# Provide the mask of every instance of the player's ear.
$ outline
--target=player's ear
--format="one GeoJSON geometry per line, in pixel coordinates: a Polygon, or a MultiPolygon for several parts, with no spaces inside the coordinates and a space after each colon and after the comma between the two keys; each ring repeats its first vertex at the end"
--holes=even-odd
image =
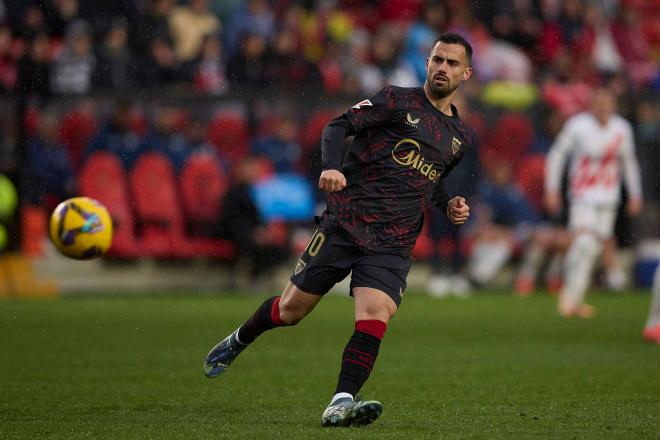
{"type": "Polygon", "coordinates": [[[429,58],[427,57],[425,62],[425,66],[427,70],[428,68],[429,62],[429,58]]]}
{"type": "Polygon", "coordinates": [[[473,72],[473,68],[471,67],[467,67],[464,72],[463,76],[463,80],[467,80],[471,77],[473,72]]]}

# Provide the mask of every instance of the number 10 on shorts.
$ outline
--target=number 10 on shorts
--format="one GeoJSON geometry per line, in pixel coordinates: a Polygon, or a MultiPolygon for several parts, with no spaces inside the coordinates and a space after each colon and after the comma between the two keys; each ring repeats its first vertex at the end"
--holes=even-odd
{"type": "Polygon", "coordinates": [[[305,249],[305,253],[306,251],[310,257],[314,257],[319,251],[321,247],[325,241],[325,234],[317,229],[305,249]]]}

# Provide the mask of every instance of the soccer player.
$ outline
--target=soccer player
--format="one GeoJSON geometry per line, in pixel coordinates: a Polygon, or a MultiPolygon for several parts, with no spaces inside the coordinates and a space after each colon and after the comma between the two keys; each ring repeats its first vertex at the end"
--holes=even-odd
{"type": "Polygon", "coordinates": [[[591,98],[590,110],[569,118],[549,151],[546,163],[545,203],[549,213],[557,215],[561,207],[560,183],[564,166],[570,155],[569,186],[569,228],[573,235],[564,262],[564,282],[559,295],[558,312],[565,317],[576,316],[589,319],[595,311],[583,300],[590,282],[594,264],[602,250],[603,241],[612,236],[618,205],[620,201],[620,186],[622,177],[629,196],[626,208],[629,215],[637,215],[642,209],[642,199],[639,166],[636,158],[632,129],[629,123],[616,113],[616,99],[612,92],[604,87],[595,90],[591,98]]]}
{"type": "Polygon", "coordinates": [[[652,299],[648,317],[644,331],[643,336],[647,341],[660,345],[660,263],[655,271],[655,272],[652,290],[652,299]]]}
{"type": "Polygon", "coordinates": [[[469,208],[463,196],[450,198],[442,180],[456,165],[473,142],[473,135],[460,119],[452,102],[461,82],[470,79],[472,47],[462,36],[446,32],[437,39],[426,62],[427,74],[423,87],[412,88],[386,87],[374,96],[358,103],[328,124],[322,133],[322,172],[319,179],[319,189],[328,192],[327,209],[317,221],[318,226],[281,295],[267,299],[247,321],[210,351],[204,364],[204,372],[209,377],[215,377],[224,372],[235,358],[264,331],[280,326],[294,325],[310,313],[331,287],[352,273],[350,288],[355,307],[355,329],[343,352],[337,387],[329,405],[322,415],[321,424],[325,426],[367,425],[381,414],[383,407],[378,401],[356,399],[356,395],[370,375],[389,321],[398,309],[406,287],[406,279],[411,263],[410,253],[422,228],[423,214],[429,203],[440,206],[454,224],[462,224],[468,220],[469,208]],[[344,138],[355,135],[347,154],[342,154],[344,138]]]}

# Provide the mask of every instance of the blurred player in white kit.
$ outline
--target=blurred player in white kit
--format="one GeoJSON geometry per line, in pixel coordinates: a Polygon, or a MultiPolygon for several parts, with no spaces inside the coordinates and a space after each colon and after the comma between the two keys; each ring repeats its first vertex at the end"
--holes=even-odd
{"type": "Polygon", "coordinates": [[[559,295],[558,312],[565,317],[576,316],[589,319],[595,313],[592,307],[584,303],[584,298],[590,283],[594,265],[602,251],[603,241],[612,236],[618,207],[621,199],[621,181],[625,184],[628,196],[626,210],[629,215],[638,215],[642,208],[642,198],[639,165],[636,158],[633,131],[629,123],[616,113],[616,98],[609,89],[599,88],[593,92],[589,110],[575,115],[568,119],[551,148],[546,159],[545,194],[545,204],[550,214],[558,214],[561,208],[561,181],[566,161],[570,160],[569,169],[569,228],[572,234],[572,240],[564,261],[563,285],[559,295]]]}

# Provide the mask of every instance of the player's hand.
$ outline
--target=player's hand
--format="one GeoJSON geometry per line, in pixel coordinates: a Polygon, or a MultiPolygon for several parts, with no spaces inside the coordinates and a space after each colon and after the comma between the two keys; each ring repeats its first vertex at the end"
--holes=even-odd
{"type": "Polygon", "coordinates": [[[630,199],[629,199],[626,205],[626,210],[628,214],[632,216],[636,216],[640,214],[642,209],[642,200],[638,198],[632,198],[630,199]]]}
{"type": "Polygon", "coordinates": [[[558,215],[561,210],[562,202],[560,193],[556,191],[550,191],[545,193],[544,199],[544,203],[547,210],[548,214],[553,215],[558,215]]]}
{"type": "Polygon", "coordinates": [[[326,170],[321,173],[319,180],[319,188],[323,191],[330,192],[334,192],[343,190],[346,186],[346,179],[344,175],[340,171],[331,169],[332,170],[326,170]]]}
{"type": "Polygon", "coordinates": [[[448,203],[446,212],[449,219],[455,224],[459,225],[464,223],[468,220],[469,216],[469,211],[470,209],[463,197],[458,197],[458,196],[451,199],[448,203]]]}

